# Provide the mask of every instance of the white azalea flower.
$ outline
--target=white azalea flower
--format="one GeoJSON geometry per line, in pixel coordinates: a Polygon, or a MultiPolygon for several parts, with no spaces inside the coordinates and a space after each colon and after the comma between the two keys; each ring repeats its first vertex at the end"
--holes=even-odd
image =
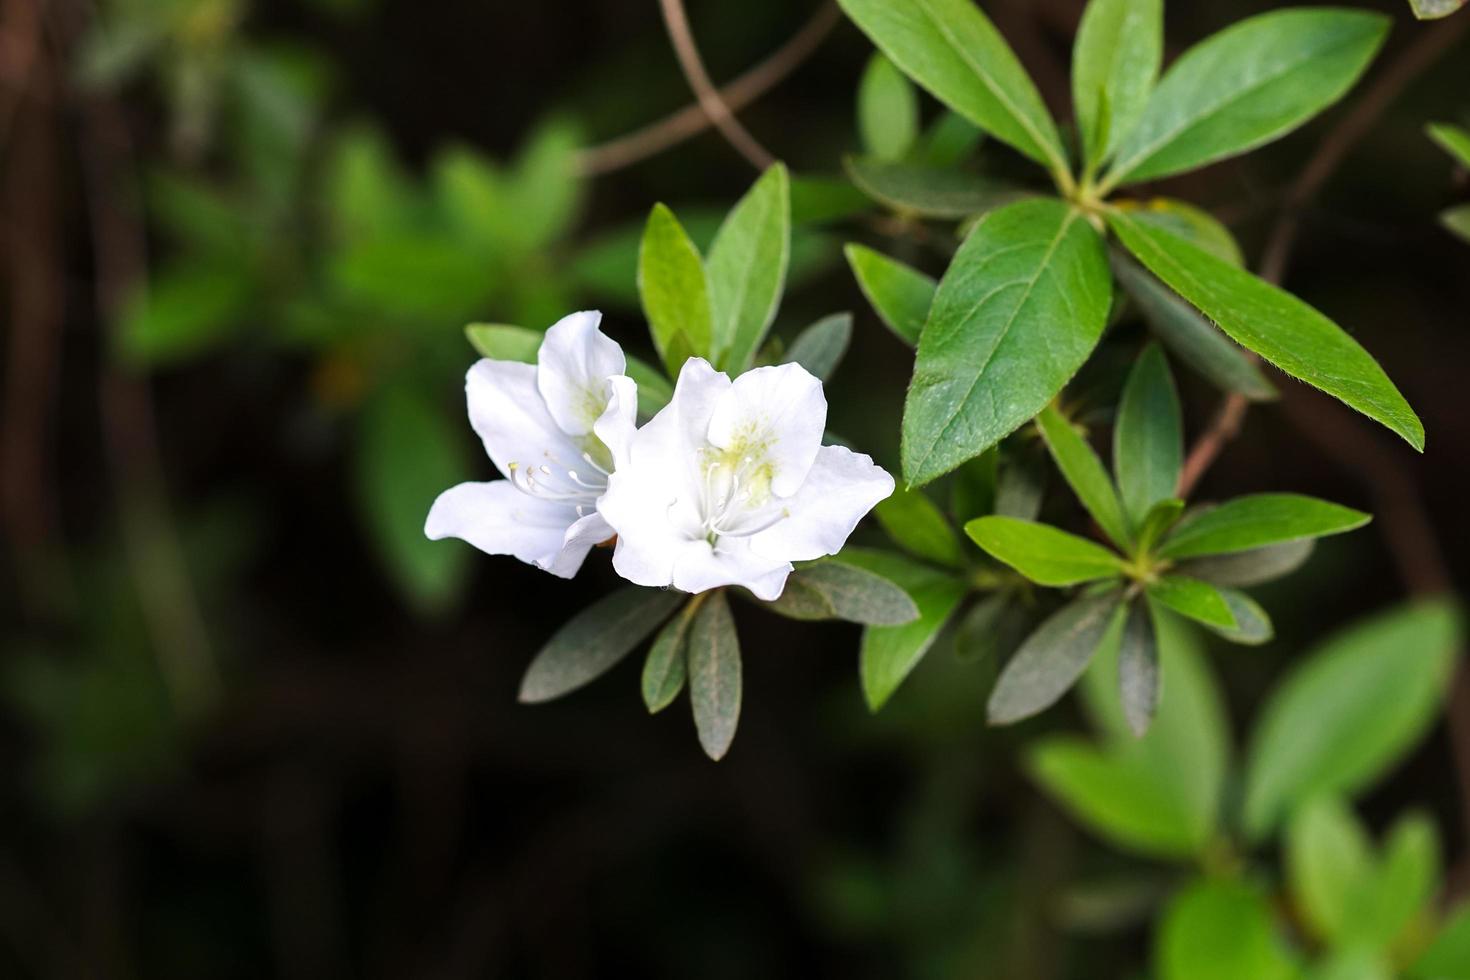
{"type": "Polygon", "coordinates": [[[603,516],[619,536],[613,566],[623,577],[643,586],[670,586],[693,593],[725,585],[742,585],[765,601],[779,597],[794,562],[837,553],[862,516],[894,490],[894,480],[868,457],[840,447],[820,445],[827,411],[820,381],[796,363],[755,369],[732,380],[696,357],[683,365],[671,403],[635,433],[598,506],[603,516]]]}
{"type": "Polygon", "coordinates": [[[592,546],[615,535],[596,507],[635,430],[636,384],[624,374],[626,363],[619,344],[599,332],[600,312],[574,312],[549,328],[539,350],[537,364],[481,359],[467,372],[466,391],[470,421],[504,480],[457,485],[438,496],[426,520],[425,533],[431,539],[458,537],[489,554],[510,555],[567,579],[577,572],[592,546]]]}

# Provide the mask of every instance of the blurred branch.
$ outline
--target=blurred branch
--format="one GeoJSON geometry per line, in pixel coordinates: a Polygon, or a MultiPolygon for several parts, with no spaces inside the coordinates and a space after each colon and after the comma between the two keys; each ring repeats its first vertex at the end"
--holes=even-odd
{"type": "Polygon", "coordinates": [[[690,27],[682,0],[660,0],[661,9],[680,67],[697,98],[701,110],[715,128],[719,130],[726,140],[758,170],[764,170],[775,162],[775,157],[758,142],[735,117],[714,86],[705,69],[690,27]]]}
{"type": "MultiPolygon", "coordinates": [[[[122,529],[133,580],[163,676],[180,714],[195,716],[218,696],[219,683],[206,631],[171,514],[158,444],[153,400],[146,382],[122,369],[104,343],[98,381],[101,422],[108,461],[115,479],[122,529]]],[[[147,282],[147,242],[139,211],[136,162],[126,122],[119,107],[103,92],[80,95],[80,148],[95,258],[96,291],[99,314],[116,327],[124,301],[147,282]]]]}

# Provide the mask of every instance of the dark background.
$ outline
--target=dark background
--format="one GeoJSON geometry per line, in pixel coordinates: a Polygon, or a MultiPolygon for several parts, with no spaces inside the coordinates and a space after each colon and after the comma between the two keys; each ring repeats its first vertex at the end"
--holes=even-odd
{"type": "MultiPolygon", "coordinates": [[[[1072,888],[1121,869],[1159,883],[1175,872],[1121,859],[1073,827],[1016,770],[1016,749],[1041,731],[1078,726],[1070,704],[1014,730],[987,730],[982,710],[993,667],[958,663],[942,641],[878,717],[865,711],[856,680],[856,626],[795,624],[739,605],[746,688],[739,736],[727,760],[714,765],[699,752],[685,702],[650,720],[637,694],[637,657],[563,702],[531,708],[514,702],[519,675],[541,641],[616,581],[601,553],[570,583],[506,559],[474,555],[462,603],[424,616],[400,598],[353,510],[350,411],[321,407],[317,355],[236,342],[130,380],[151,395],[163,486],[182,527],[186,566],[223,684],[213,708],[182,718],[166,692],[138,605],[126,521],[140,519],[127,463],[147,456],[127,442],[122,467],[108,464],[110,399],[87,178],[93,100],[69,84],[73,29],[93,12],[56,0],[33,69],[1,78],[7,323],[36,301],[54,310],[39,356],[7,328],[5,427],[36,435],[39,470],[7,470],[4,711],[0,729],[0,975],[54,977],[907,976],[1090,977],[1135,975],[1148,949],[1145,918],[1100,935],[1068,921],[1072,888]]],[[[1457,578],[1464,575],[1470,444],[1463,376],[1470,340],[1470,246],[1443,232],[1433,215],[1466,191],[1422,124],[1470,117],[1470,45],[1461,39],[1390,106],[1305,211],[1287,285],[1344,325],[1378,357],[1426,422],[1424,458],[1312,394],[1257,410],[1200,489],[1204,498],[1275,488],[1316,494],[1380,514],[1375,528],[1324,545],[1306,570],[1260,594],[1280,634],[1270,647],[1214,650],[1238,732],[1281,667],[1343,621],[1398,600],[1407,587],[1382,533],[1415,521],[1416,505],[1387,474],[1406,475],[1457,578]],[[1308,436],[1346,427],[1355,467],[1308,436]]],[[[326,118],[377,120],[411,173],[448,141],[503,159],[550,110],[572,114],[596,143],[659,118],[690,101],[653,0],[543,3],[379,1],[360,9],[265,0],[241,12],[240,43],[291,40],[323,54],[337,73],[326,118]]],[[[789,294],[777,330],[788,332],[836,308],[857,314],[856,343],[829,389],[834,428],[892,466],[909,355],[877,322],[839,261],[789,294]]],[[[739,116],[795,172],[834,173],[854,144],[853,89],[871,48],[845,21],[790,78],[739,116]]],[[[709,133],[590,184],[573,242],[642,217],[653,202],[729,204],[754,173],[718,136],[709,133]]],[[[1294,176],[1345,111],[1341,106],[1270,148],[1160,187],[1215,211],[1256,259],[1294,176]]],[[[692,1],[690,15],[712,75],[720,82],[756,63],[806,21],[811,3],[692,1]]],[[[997,0],[986,5],[1060,117],[1067,118],[1066,65],[1080,2],[997,0]]],[[[1366,802],[1373,824],[1413,804],[1432,809],[1454,861],[1466,848],[1447,731],[1441,726],[1410,764],[1366,802]]],[[[111,90],[112,125],[143,161],[167,156],[170,106],[146,72],[111,90]]],[[[1266,3],[1173,4],[1166,27],[1170,54],[1266,3]]],[[[1219,395],[1181,371],[1189,433],[1207,425],[1219,395]]],[[[1387,2],[1397,27],[1365,86],[1426,29],[1387,2]]],[[[637,310],[608,309],[608,331],[632,349],[648,349],[637,310]]],[[[456,418],[467,345],[444,373],[442,409],[456,418]]],[[[22,38],[30,0],[7,0],[0,29],[22,38]]],[[[857,224],[834,234],[894,248],[857,224]]],[[[151,264],[178,246],[150,231],[151,264]]],[[[938,273],[943,255],[918,247],[911,258],[938,273]]],[[[1004,148],[986,148],[998,167],[1015,166],[1004,148]]]]}

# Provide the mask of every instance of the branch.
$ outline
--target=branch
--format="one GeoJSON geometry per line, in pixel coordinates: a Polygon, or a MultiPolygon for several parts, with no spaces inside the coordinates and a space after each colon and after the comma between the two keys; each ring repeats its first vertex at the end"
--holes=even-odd
{"type": "MultiPolygon", "coordinates": [[[[576,159],[575,168],[580,177],[588,177],[617,171],[662,152],[704,131],[710,124],[710,119],[697,101],[658,121],[626,135],[584,150],[576,159]]],[[[738,111],[758,98],[783,80],[812,54],[840,20],[839,11],[833,0],[825,0],[809,20],[781,48],[719,90],[718,95],[729,111],[738,111]]]]}
{"type": "Polygon", "coordinates": [[[756,140],[735,117],[713,85],[705,69],[692,33],[683,4],[683,0],[660,0],[661,10],[680,66],[704,114],[732,146],[758,170],[764,170],[775,162],[775,157],[756,140]]]}

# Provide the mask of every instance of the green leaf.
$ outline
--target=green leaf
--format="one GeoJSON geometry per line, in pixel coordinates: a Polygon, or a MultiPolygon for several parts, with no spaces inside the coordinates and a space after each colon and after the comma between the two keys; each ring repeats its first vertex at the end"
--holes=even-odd
{"type": "Polygon", "coordinates": [[[1330,942],[1348,937],[1346,932],[1360,891],[1373,884],[1375,875],[1374,856],[1366,830],[1339,797],[1326,795],[1309,800],[1291,818],[1286,827],[1285,865],[1294,903],[1307,924],[1317,937],[1330,942]]]}
{"type": "Polygon", "coordinates": [[[657,203],[649,215],[640,246],[637,281],[640,298],[654,344],[670,375],[677,375],[683,362],[673,363],[670,357],[675,336],[682,333],[691,351],[698,356],[707,357],[711,354],[712,324],[709,288],[702,259],[697,249],[671,210],[657,203]]]}
{"type": "Polygon", "coordinates": [[[1407,971],[1407,975],[1415,980],[1456,980],[1470,975],[1470,902],[1462,902],[1450,912],[1438,935],[1430,945],[1407,971]]]}
{"type": "Polygon", "coordinates": [[[1445,228],[1466,241],[1470,241],[1470,204],[1449,208],[1440,213],[1440,221],[1445,228]]]}
{"type": "Polygon", "coordinates": [[[1358,935],[1386,948],[1413,926],[1438,891],[1441,859],[1439,838],[1433,821],[1425,814],[1411,812],[1399,818],[1390,830],[1384,845],[1376,876],[1360,899],[1358,923],[1362,930],[1358,935]]]}
{"type": "Polygon", "coordinates": [[[1119,690],[1124,715],[1133,733],[1140,737],[1145,735],[1157,711],[1159,692],[1159,669],[1156,631],[1147,601],[1134,601],[1130,606],[1124,626],[1118,657],[1119,690]]]}
{"type": "Polygon", "coordinates": [[[1164,912],[1155,937],[1154,964],[1158,980],[1292,980],[1298,971],[1278,936],[1268,900],[1254,886],[1239,880],[1201,879],[1177,894],[1164,912]]]}
{"type": "Polygon", "coordinates": [[[1033,83],[1001,35],[979,9],[968,0],[915,0],[897,5],[889,0],[839,0],[844,11],[893,62],[932,95],[981,128],[1056,173],[1068,167],[1058,131],[1033,83]]]}
{"type": "Polygon", "coordinates": [[[1143,352],[1130,373],[1122,395],[1114,431],[1114,462],[1119,492],[1125,509],[1135,525],[1141,524],[1155,504],[1174,497],[1184,456],[1181,412],[1177,392],[1165,358],[1157,346],[1151,344],[1143,352]]]}
{"type": "Polygon", "coordinates": [[[1039,514],[1046,483],[1044,460],[1041,454],[1023,449],[1017,449],[1006,454],[997,472],[994,510],[996,515],[1033,521],[1039,514]]]}
{"type": "Polygon", "coordinates": [[[963,617],[956,631],[955,640],[956,656],[966,662],[999,661],[1012,655],[1034,625],[1030,611],[1015,595],[1007,591],[993,593],[980,600],[963,617]]]}
{"type": "Polygon", "coordinates": [[[669,403],[673,392],[671,383],[663,373],[631,356],[627,356],[625,369],[628,375],[637,385],[637,396],[640,415],[648,419],[669,403]]]}
{"type": "Polygon", "coordinates": [[[892,540],[905,550],[919,557],[952,567],[962,567],[964,560],[960,540],[944,514],[922,492],[900,489],[877,505],[874,512],[879,522],[892,540]]]}
{"type": "Polygon", "coordinates": [[[844,253],[862,291],[884,324],[910,346],[916,346],[933,301],[937,286],[935,280],[913,268],[858,244],[848,244],[844,253]]]}
{"type": "Polygon", "coordinates": [[[529,251],[549,246],[565,233],[575,218],[581,204],[582,186],[576,175],[576,154],[579,148],[579,133],[565,120],[555,119],[538,126],[520,151],[507,183],[505,209],[503,219],[512,238],[519,246],[529,251]]]}
{"type": "Polygon", "coordinates": [[[875,201],[901,214],[938,218],[961,218],[985,212],[1034,195],[1013,185],[964,171],[909,162],[894,162],[849,156],[844,158],[844,168],[855,185],[875,201]]]}
{"type": "Polygon", "coordinates": [[[1184,501],[1177,498],[1170,498],[1160,501],[1151,507],[1140,523],[1136,538],[1136,550],[1138,554],[1148,554],[1161,537],[1171,529],[1183,513],[1185,506],[1184,501]]]}
{"type": "Polygon", "coordinates": [[[953,168],[958,166],[970,156],[983,139],[984,133],[961,115],[946,109],[933,122],[925,132],[912,156],[915,162],[938,168],[953,168]]]}
{"type": "Polygon", "coordinates": [[[358,504],[378,554],[405,598],[423,613],[440,613],[456,600],[464,584],[463,573],[470,552],[465,548],[433,542],[424,536],[424,521],[438,494],[469,477],[458,416],[450,417],[409,386],[396,385],[380,389],[367,403],[359,420],[354,477],[358,504]]]}
{"type": "Polygon", "coordinates": [[[1100,337],[1110,305],[1111,281],[1101,240],[1086,220],[1057,200],[1039,199],[1011,205],[984,216],[957,252],[936,293],[920,342],[902,425],[902,468],[910,486],[926,483],[991,447],[1046,406],[1088,357],[1100,337]]]}
{"type": "Polygon", "coordinates": [[[962,524],[972,518],[994,513],[998,487],[998,450],[992,450],[958,467],[950,484],[950,514],[962,524]]]}
{"type": "Polygon", "coordinates": [[[1270,641],[1274,635],[1274,629],[1269,616],[1262,607],[1247,595],[1234,589],[1219,588],[1219,595],[1223,598],[1235,621],[1234,626],[1226,627],[1213,624],[1206,624],[1214,632],[1232,642],[1245,645],[1260,645],[1270,641]]]}
{"type": "Polygon", "coordinates": [[[334,252],[328,260],[328,281],[333,292],[342,299],[379,317],[398,318],[413,321],[461,321],[483,304],[496,285],[486,275],[485,260],[445,235],[425,232],[408,232],[387,237],[362,239],[334,252]]]}
{"type": "Polygon", "coordinates": [[[1023,644],[1001,674],[987,704],[988,721],[994,725],[1009,724],[1039,713],[1054,704],[1077,680],[1122,617],[1123,608],[1116,590],[1076,599],[1048,618],[1023,644]]]}
{"type": "Polygon", "coordinates": [[[1128,133],[1143,113],[1160,68],[1162,57],[1162,0],[1090,0],[1084,11],[1073,48],[1072,71],[1072,91],[1074,111],[1088,167],[1096,167],[1128,133]]]}
{"type": "Polygon", "coordinates": [[[1247,587],[1271,581],[1291,573],[1303,565],[1313,552],[1315,545],[1313,539],[1302,539],[1234,553],[1193,559],[1179,563],[1176,569],[1181,573],[1205,580],[1219,586],[1247,587]]]}
{"type": "Polygon", "coordinates": [[[836,313],[823,318],[804,329],[795,339],[783,360],[799,364],[820,380],[826,381],[841,361],[850,343],[852,332],[852,317],[850,313],[836,313]]]}
{"type": "Polygon", "coordinates": [[[1155,88],[1136,127],[1120,145],[1106,185],[1156,179],[1237,155],[1285,135],[1336,101],[1355,83],[1383,43],[1390,21],[1377,13],[1324,7],[1280,10],[1242,20],[1191,48],[1173,64],[1155,88]]]}
{"type": "Polygon", "coordinates": [[[845,178],[818,175],[807,175],[790,177],[790,196],[793,226],[824,224],[852,217],[871,210],[870,199],[845,178]]]}
{"type": "Polygon", "coordinates": [[[496,360],[514,361],[526,363],[536,363],[545,334],[541,331],[510,325],[474,323],[464,327],[465,336],[473,348],[484,357],[496,360]]]}
{"type": "Polygon", "coordinates": [[[796,619],[840,619],[865,625],[894,626],[913,622],[919,618],[921,611],[903,588],[879,574],[856,565],[847,564],[839,557],[801,566],[788,577],[786,588],[778,599],[767,605],[772,610],[796,619]],[[790,600],[785,593],[789,591],[794,592],[790,600]]]}
{"type": "Polygon", "coordinates": [[[919,125],[919,108],[917,94],[909,82],[888,59],[878,53],[870,58],[859,84],[857,96],[858,131],[867,152],[880,160],[898,160],[907,154],[918,137],[919,125]]]}
{"type": "Polygon", "coordinates": [[[1091,516],[1119,548],[1128,549],[1132,544],[1132,534],[1116,489],[1096,454],[1074,427],[1054,406],[1047,406],[1036,418],[1036,423],[1052,456],[1067,482],[1091,516]]]}
{"type": "Polygon", "coordinates": [[[1120,848],[1152,856],[1185,858],[1203,853],[1214,838],[1227,771],[1229,744],[1221,698],[1192,633],[1175,617],[1155,617],[1154,623],[1161,674],[1168,686],[1148,734],[1135,738],[1119,699],[1121,651],[1102,650],[1086,673],[1078,691],[1106,738],[1099,747],[1070,736],[1045,738],[1030,751],[1027,765],[1033,777],[1083,824],[1120,848]]]}
{"type": "Polygon", "coordinates": [[[526,671],[520,687],[519,700],[523,703],[539,703],[560,697],[587,684],[612,668],[661,624],[688,596],[675,591],[626,586],[602,598],[567,621],[540,650],[526,671]]]}
{"type": "Polygon", "coordinates": [[[1261,840],[1293,806],[1317,794],[1328,792],[1354,793],[1372,784],[1419,741],[1436,715],[1460,635],[1458,616],[1450,604],[1438,602],[1407,606],[1339,633],[1313,653],[1278,686],[1263,708],[1249,751],[1243,810],[1244,829],[1252,840],[1261,840]]]}
{"type": "Polygon", "coordinates": [[[841,554],[842,563],[856,566],[879,575],[903,589],[919,609],[919,618],[913,622],[897,626],[869,626],[864,630],[860,651],[860,675],[863,692],[870,710],[876,712],[882,707],[930,648],[966,593],[966,583],[949,575],[894,554],[848,547],[841,554]]]}
{"type": "Polygon", "coordinates": [[[1410,6],[1415,16],[1422,20],[1438,19],[1446,17],[1465,6],[1466,0],[1409,0],[1410,6]]]}
{"type": "Polygon", "coordinates": [[[1304,975],[1305,980],[1395,980],[1395,974],[1382,953],[1360,945],[1352,945],[1332,950],[1314,964],[1304,975]]]}
{"type": "Polygon", "coordinates": [[[1127,202],[1131,216],[1138,221],[1185,239],[1199,248],[1236,267],[1246,267],[1245,258],[1237,241],[1229,229],[1208,211],[1182,200],[1166,197],[1155,197],[1142,202],[1127,202]]]}
{"type": "Polygon", "coordinates": [[[702,601],[697,598],[686,604],[685,608],[667,622],[657,636],[648,653],[641,676],[641,690],[645,704],[650,714],[659,712],[673,702],[685,685],[687,674],[687,662],[686,651],[690,627],[702,601]]]}
{"type": "Polygon", "coordinates": [[[1149,584],[1146,591],[1150,598],[1187,617],[1211,626],[1231,629],[1236,626],[1236,621],[1226,600],[1214,586],[1200,580],[1177,575],[1166,575],[1149,584]]]}
{"type": "Polygon", "coordinates": [[[737,373],[743,371],[763,341],[779,305],[791,251],[789,184],[786,168],[778,163],[769,168],[731,210],[710,247],[706,267],[713,318],[712,349],[721,365],[737,373]]]}
{"type": "Polygon", "coordinates": [[[176,363],[201,353],[221,341],[236,327],[247,309],[256,286],[246,269],[236,265],[193,264],[174,267],[155,276],[147,286],[133,295],[122,312],[118,353],[132,365],[157,366],[176,363]]]}
{"type": "Polygon", "coordinates": [[[717,761],[725,755],[734,737],[740,712],[742,692],[742,671],[738,638],[725,594],[721,589],[709,594],[695,615],[688,640],[687,654],[690,695],[696,729],[701,746],[710,758],[717,761]]]}
{"type": "Polygon", "coordinates": [[[1176,559],[1247,551],[1269,545],[1307,538],[1314,538],[1350,531],[1365,525],[1372,518],[1361,512],[1306,496],[1283,493],[1266,493],[1240,497],[1186,519],[1176,527],[1158,550],[1160,556],[1176,559]]]}
{"type": "Polygon", "coordinates": [[[1460,166],[1470,170],[1470,131],[1457,125],[1446,123],[1431,123],[1426,128],[1429,137],[1453,157],[1460,166]]]}
{"type": "Polygon", "coordinates": [[[964,530],[983,550],[998,560],[1014,568],[1028,579],[1044,586],[1060,587],[1119,576],[1122,570],[1122,560],[1113,552],[1094,542],[1044,524],[1001,516],[986,516],[967,522],[964,530]]]}
{"type": "Polygon", "coordinates": [[[1373,358],[1337,325],[1299,299],[1167,233],[1146,226],[1119,212],[1113,212],[1107,220],[1122,242],[1144,265],[1221,327],[1232,338],[1291,375],[1321,389],[1380,422],[1422,451],[1425,433],[1419,419],[1373,358]]]}
{"type": "Polygon", "coordinates": [[[1277,391],[1242,349],[1224,335],[1197,310],[1154,276],[1120,253],[1114,253],[1113,267],[1119,283],[1134,301],[1153,334],[1178,357],[1222,390],[1237,392],[1254,401],[1269,401],[1278,397],[1277,391]]]}

